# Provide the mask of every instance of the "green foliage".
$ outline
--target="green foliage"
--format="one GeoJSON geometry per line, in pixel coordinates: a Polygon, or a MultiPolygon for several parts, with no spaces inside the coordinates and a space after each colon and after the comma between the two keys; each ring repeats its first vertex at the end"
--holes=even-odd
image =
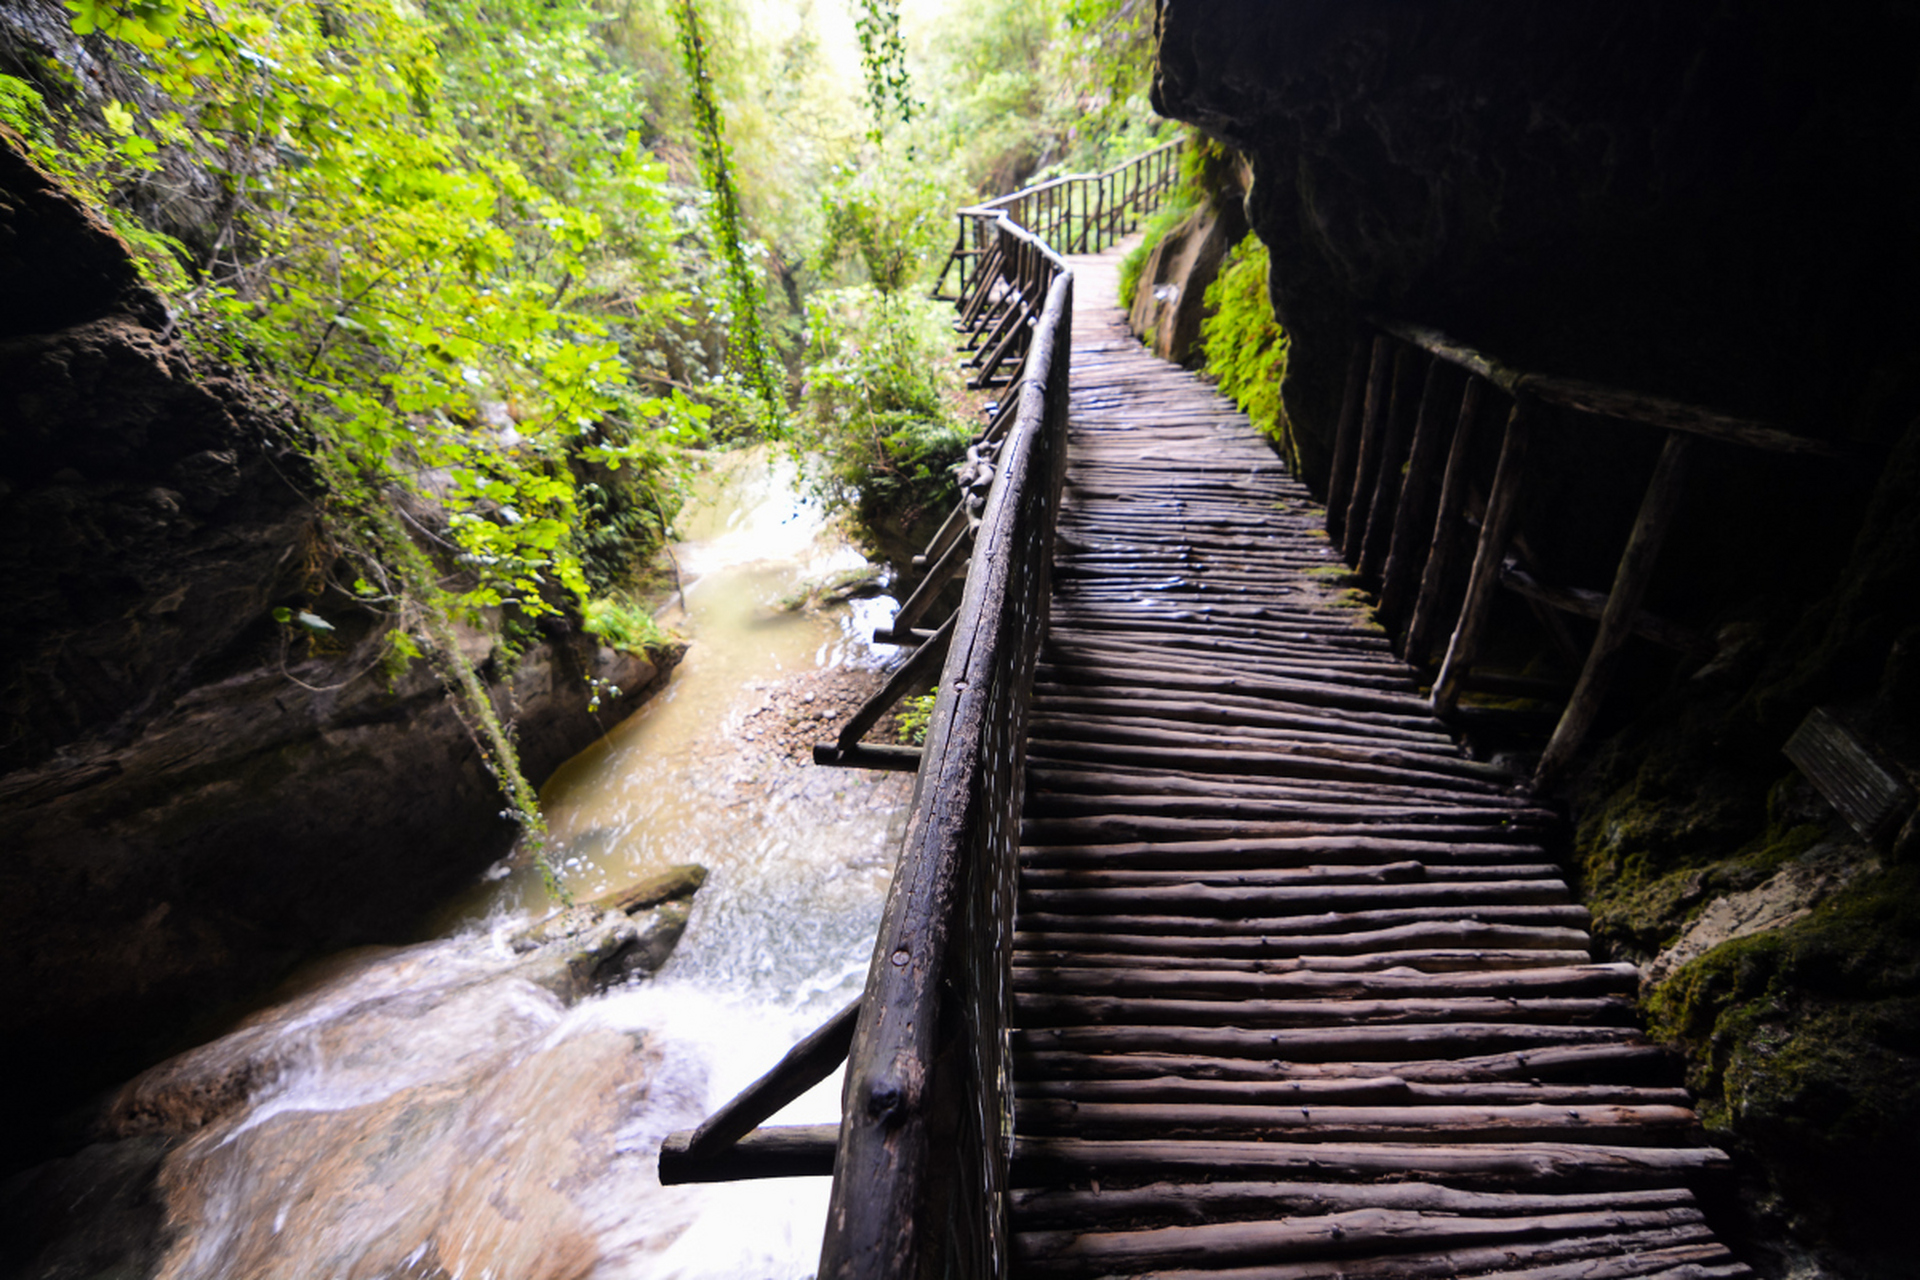
{"type": "Polygon", "coordinates": [[[810,340],[803,442],[826,463],[819,482],[830,501],[856,507],[869,523],[884,513],[910,522],[921,512],[951,504],[957,496],[950,469],[962,459],[971,434],[951,407],[957,394],[946,307],[919,298],[881,293],[870,286],[854,286],[818,293],[808,307],[810,340]]]}
{"type": "Polygon", "coordinates": [[[1051,174],[1102,169],[1171,135],[1175,127],[1153,115],[1145,96],[1151,69],[1153,5],[1147,0],[952,0],[925,19],[931,28],[922,81],[933,90],[920,152],[955,157],[963,180],[978,195],[999,195],[1051,174]]]}
{"type": "Polygon", "coordinates": [[[738,191],[734,183],[724,124],[707,64],[707,45],[696,0],[680,0],[674,14],[678,23],[680,51],[688,83],[701,170],[710,197],[709,216],[711,231],[725,266],[731,304],[728,324],[730,361],[736,374],[761,402],[766,429],[776,431],[786,410],[775,363],[762,323],[763,300],[759,274],[748,260],[738,191]]]}
{"type": "Polygon", "coordinates": [[[1286,371],[1288,339],[1273,316],[1268,286],[1268,248],[1251,233],[1230,254],[1204,296],[1208,313],[1201,325],[1207,370],[1217,378],[1220,389],[1234,400],[1262,433],[1278,444],[1297,463],[1292,436],[1281,397],[1281,387],[1286,371]]]}
{"type": "Polygon", "coordinates": [[[937,688],[926,694],[903,699],[895,716],[895,723],[900,736],[913,745],[924,745],[938,694],[937,688]]]}
{"type": "Polygon", "coordinates": [[[642,656],[658,654],[672,643],[672,637],[648,611],[627,599],[618,597],[601,597],[589,601],[584,611],[584,626],[588,632],[609,646],[642,656]]]}
{"type": "Polygon", "coordinates": [[[633,495],[609,503],[609,492],[638,487],[662,510],[681,446],[703,438],[707,410],[681,393],[659,398],[641,389],[648,347],[686,313],[675,190],[633,126],[652,114],[645,77],[598,35],[606,16],[587,5],[520,0],[432,0],[423,10],[397,0],[337,0],[329,5],[73,0],[75,29],[125,40],[117,56],[150,90],[138,99],[51,113],[29,83],[6,81],[0,107],[42,163],[115,221],[203,354],[279,387],[304,411],[313,466],[325,487],[330,537],[396,612],[410,639],[393,653],[423,652],[436,662],[522,816],[537,830],[537,809],[485,690],[451,641],[453,617],[506,607],[525,617],[582,605],[590,589],[585,563],[633,495]],[[212,176],[219,195],[188,244],[141,225],[133,211],[144,188],[189,171],[212,176]]]}
{"type": "Polygon", "coordinates": [[[887,121],[896,119],[902,124],[910,124],[921,105],[912,96],[906,62],[906,44],[901,31],[898,0],[856,0],[856,33],[872,126],[868,135],[870,141],[879,142],[887,121]]]}
{"type": "Polygon", "coordinates": [[[952,191],[912,163],[884,160],[860,171],[842,172],[822,197],[825,229],[819,257],[823,263],[836,264],[852,259],[864,269],[865,280],[883,295],[894,295],[923,280],[934,251],[944,251],[951,234],[954,203],[952,191]]]}
{"type": "Polygon", "coordinates": [[[1231,149],[1189,126],[1185,131],[1185,146],[1180,157],[1179,181],[1163,205],[1143,223],[1140,242],[1123,257],[1120,272],[1120,297],[1122,305],[1131,309],[1148,256],[1167,234],[1203,205],[1217,206],[1230,195],[1236,177],[1237,161],[1231,149]]]}

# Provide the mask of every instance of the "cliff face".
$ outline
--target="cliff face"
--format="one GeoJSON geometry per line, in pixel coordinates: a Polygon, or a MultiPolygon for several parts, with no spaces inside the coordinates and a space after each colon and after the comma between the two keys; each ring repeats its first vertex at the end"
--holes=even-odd
{"type": "MultiPolygon", "coordinates": [[[[328,602],[338,629],[330,649],[285,636],[271,609],[300,600],[327,558],[311,489],[291,442],[299,428],[285,408],[210,370],[182,345],[161,302],[141,286],[123,244],[7,146],[0,148],[0,593],[0,832],[0,920],[13,958],[0,974],[0,1024],[6,1036],[21,1109],[40,1117],[178,1047],[206,1019],[269,986],[294,962],[321,949],[405,938],[423,910],[506,852],[514,835],[497,788],[433,675],[422,666],[391,676],[380,664],[386,622],[339,599],[328,602]]],[[[466,637],[502,717],[517,723],[524,769],[538,780],[633,708],[658,674],[654,665],[559,628],[512,661],[484,635],[466,637]],[[591,677],[624,691],[590,715],[591,677]]]]}
{"type": "Polygon", "coordinates": [[[1711,5],[1638,2],[1539,6],[1520,0],[1288,0],[1163,0],[1155,104],[1241,147],[1254,166],[1250,216],[1273,253],[1275,300],[1294,342],[1296,416],[1309,436],[1329,417],[1352,320],[1370,312],[1443,329],[1523,367],[1616,383],[1851,438],[1872,431],[1888,379],[1911,374],[1917,324],[1905,303],[1920,272],[1920,213],[1906,195],[1920,185],[1920,113],[1910,68],[1920,22],[1914,6],[1711,5]]]}
{"type": "MultiPolygon", "coordinates": [[[[1521,0],[1162,0],[1155,105],[1241,149],[1255,174],[1247,213],[1271,252],[1273,305],[1292,342],[1285,395],[1309,484],[1325,486],[1350,344],[1368,316],[1435,328],[1512,366],[1681,399],[1847,445],[1850,465],[1794,463],[1719,444],[1703,448],[1647,604],[1715,639],[1712,653],[1683,657],[1637,649],[1565,798],[1575,829],[1570,856],[1604,946],[1650,967],[1644,1001],[1655,1031],[1683,1050],[1715,1139],[1749,1158],[1742,1204],[1757,1228],[1757,1259],[1800,1275],[1893,1276],[1910,1271],[1895,1224],[1919,1187],[1909,1154],[1920,1137],[1920,827],[1874,846],[1854,835],[1779,753],[1809,709],[1825,705],[1854,726],[1897,774],[1920,786],[1920,503],[1914,486],[1920,436],[1920,179],[1920,5],[1529,4],[1521,0]],[[1829,1261],[1785,1261],[1802,1244],[1829,1261]]],[[[1548,581],[1605,590],[1660,442],[1650,428],[1548,413],[1536,429],[1515,546],[1548,581]]],[[[1501,658],[1532,671],[1560,667],[1530,616],[1508,597],[1493,614],[1501,658]]],[[[1471,460],[1470,509],[1486,497],[1499,430],[1482,426],[1471,460]]]]}

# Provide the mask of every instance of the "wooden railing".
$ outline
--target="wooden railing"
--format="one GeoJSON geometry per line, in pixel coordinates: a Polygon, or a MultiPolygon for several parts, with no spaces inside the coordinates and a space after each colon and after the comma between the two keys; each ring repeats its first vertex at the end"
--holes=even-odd
{"type": "Polygon", "coordinates": [[[1064,481],[1073,278],[1063,258],[1019,217],[1033,217],[1077,249],[1099,249],[1134,226],[1173,187],[1177,142],[1091,177],[1061,179],[962,213],[960,319],[981,385],[1013,386],[967,454],[961,503],[918,561],[928,572],[879,639],[915,648],[882,689],[815,753],[816,763],[918,770],[912,809],[863,995],[697,1129],[668,1137],[659,1160],[662,1183],[834,1173],[820,1272],[822,1280],[901,1280],[940,1277],[986,1280],[1006,1274],[1005,1192],[1012,1137],[1010,952],[1028,708],[1049,597],[1055,519],[1064,481]],[[862,737],[899,698],[934,684],[939,687],[924,748],[866,744],[862,737]],[[834,1070],[848,1063],[840,1126],[763,1126],[766,1118],[834,1070]],[[935,628],[919,626],[947,584],[965,573],[959,609],[935,628]]]}
{"type": "Polygon", "coordinates": [[[1003,370],[1017,367],[1046,294],[1048,247],[1063,253],[1098,253],[1128,234],[1170,194],[1177,183],[1184,141],[1176,138],[1101,173],[1062,177],[959,211],[956,241],[936,284],[935,296],[958,303],[961,329],[967,334],[973,388],[1004,385],[1003,370]],[[942,292],[957,268],[957,293],[942,292]]]}
{"type": "MultiPolygon", "coordinates": [[[[1838,458],[1844,451],[1832,444],[1679,402],[1562,377],[1517,371],[1434,330],[1382,321],[1354,344],[1328,487],[1328,534],[1363,580],[1378,588],[1378,615],[1411,665],[1430,665],[1447,603],[1460,592],[1460,573],[1468,573],[1463,598],[1433,682],[1432,702],[1437,715],[1454,715],[1482,648],[1495,588],[1511,589],[1532,604],[1580,674],[1569,692],[1533,781],[1538,790],[1558,783],[1591,728],[1631,634],[1677,649],[1700,649],[1703,638],[1642,608],[1659,551],[1680,502],[1688,457],[1699,439],[1813,458],[1838,458]],[[1663,429],[1667,435],[1608,592],[1543,584],[1509,559],[1533,426],[1543,405],[1573,411],[1598,422],[1632,421],[1663,429]],[[1466,519],[1470,438],[1496,399],[1507,402],[1505,431],[1476,541],[1466,519]],[[1598,633],[1582,656],[1556,615],[1564,612],[1598,619],[1598,633]],[[1426,365],[1418,397],[1400,395],[1413,381],[1395,371],[1406,360],[1426,365]]],[[[1512,680],[1483,683],[1490,692],[1529,693],[1512,680]]]]}
{"type": "Polygon", "coordinates": [[[1017,410],[977,532],[973,559],[939,685],[907,838],[892,883],[848,1065],[833,1190],[819,1276],[825,1279],[1004,1275],[1005,1268],[1004,1194],[1011,1141],[1009,964],[1028,706],[1049,597],[1053,534],[1065,465],[1072,278],[1058,260],[1026,363],[1017,410]]]}

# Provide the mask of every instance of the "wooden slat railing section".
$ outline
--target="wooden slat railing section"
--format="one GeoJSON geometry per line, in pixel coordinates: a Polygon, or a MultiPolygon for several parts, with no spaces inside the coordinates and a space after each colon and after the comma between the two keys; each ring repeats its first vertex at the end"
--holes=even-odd
{"type": "Polygon", "coordinates": [[[1378,587],[1380,617],[1408,663],[1430,669],[1445,606],[1461,589],[1459,574],[1467,571],[1464,595],[1433,679],[1432,706],[1442,717],[1455,714],[1482,648],[1495,589],[1505,586],[1534,604],[1550,634],[1580,669],[1533,779],[1536,790],[1548,789],[1562,777],[1592,726],[1614,676],[1625,641],[1634,633],[1669,647],[1698,650],[1704,641],[1681,625],[1644,613],[1642,606],[1664,540],[1682,499],[1688,460],[1699,439],[1826,460],[1845,456],[1840,446],[1679,402],[1562,377],[1518,371],[1432,329],[1382,322],[1353,347],[1328,486],[1328,534],[1363,581],[1378,587]],[[1659,428],[1668,434],[1608,593],[1541,583],[1509,559],[1534,425],[1543,404],[1577,412],[1597,422],[1631,421],[1659,428]],[[1505,428],[1473,555],[1466,557],[1469,444],[1484,414],[1503,401],[1505,428]],[[1559,617],[1563,612],[1598,619],[1598,634],[1581,656],[1559,617]],[[1412,361],[1427,364],[1419,397],[1402,402],[1412,361]],[[1440,376],[1449,366],[1465,372],[1464,380],[1440,376]]]}
{"type": "Polygon", "coordinates": [[[957,239],[937,282],[934,296],[957,303],[973,389],[1002,386],[1024,354],[1039,308],[1043,305],[1059,253],[1095,253],[1128,234],[1174,190],[1184,141],[1175,139],[1097,174],[1064,176],[958,212],[957,239]],[[957,267],[957,293],[942,292],[957,267]]]}

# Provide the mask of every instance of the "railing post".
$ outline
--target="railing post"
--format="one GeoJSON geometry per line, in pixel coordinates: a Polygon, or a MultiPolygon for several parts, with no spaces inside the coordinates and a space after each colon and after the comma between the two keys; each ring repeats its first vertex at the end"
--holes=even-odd
{"type": "Polygon", "coordinates": [[[1517,512],[1535,407],[1532,398],[1524,394],[1516,397],[1508,421],[1465,601],[1432,693],[1434,713],[1444,716],[1454,711],[1465,678],[1474,660],[1517,512]]]}
{"type": "Polygon", "coordinates": [[[1653,573],[1661,545],[1679,504],[1692,438],[1678,431],[1669,432],[1638,512],[1581,676],[1538,766],[1534,785],[1541,790],[1554,784],[1584,740],[1614,675],[1620,650],[1632,632],[1653,573]]]}

